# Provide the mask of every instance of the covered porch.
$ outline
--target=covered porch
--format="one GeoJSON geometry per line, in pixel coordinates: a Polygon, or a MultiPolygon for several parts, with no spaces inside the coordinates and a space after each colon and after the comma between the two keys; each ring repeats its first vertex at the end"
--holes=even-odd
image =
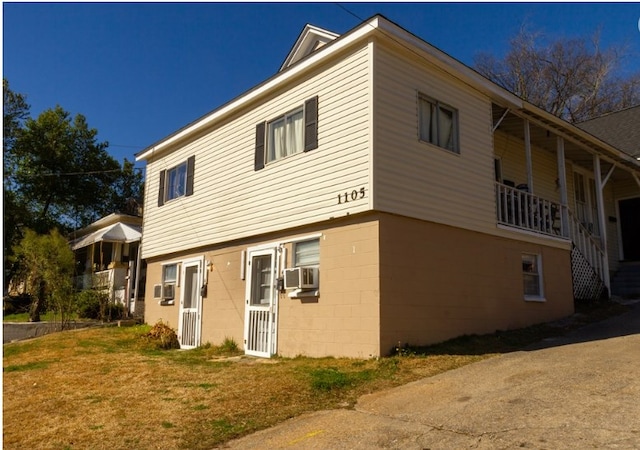
{"type": "Polygon", "coordinates": [[[633,232],[620,225],[625,213],[620,211],[620,201],[629,197],[640,196],[640,164],[632,157],[578,128],[550,115],[525,108],[514,111],[493,104],[494,163],[495,169],[496,221],[498,227],[555,239],[570,241],[572,245],[572,269],[574,281],[574,298],[579,299],[596,298],[611,292],[611,277],[624,257],[622,245],[626,234],[633,232]]]}
{"type": "Polygon", "coordinates": [[[130,315],[142,313],[144,294],[144,264],[140,259],[141,217],[118,214],[112,214],[75,233],[72,237],[70,244],[75,256],[76,266],[76,274],[74,278],[74,284],[77,290],[95,289],[107,293],[111,301],[122,304],[130,315]]]}

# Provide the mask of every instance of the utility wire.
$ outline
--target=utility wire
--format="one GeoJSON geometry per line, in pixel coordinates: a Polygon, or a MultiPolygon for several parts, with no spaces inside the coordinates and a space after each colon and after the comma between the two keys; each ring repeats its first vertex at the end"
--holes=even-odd
{"type": "MultiPolygon", "coordinates": [[[[43,173],[23,174],[19,174],[22,176],[43,177],[66,176],[94,175],[99,174],[110,173],[123,172],[123,169],[111,169],[113,170],[93,171],[79,172],[57,173],[43,173]]],[[[141,171],[145,169],[133,167],[132,170],[137,170],[141,171]]]]}

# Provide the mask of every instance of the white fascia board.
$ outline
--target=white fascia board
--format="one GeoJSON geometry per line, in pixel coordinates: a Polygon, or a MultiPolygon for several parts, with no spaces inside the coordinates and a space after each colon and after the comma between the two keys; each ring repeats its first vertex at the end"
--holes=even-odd
{"type": "Polygon", "coordinates": [[[303,60],[273,77],[232,101],[189,125],[170,136],[147,148],[136,155],[136,161],[146,160],[158,153],[163,151],[176,142],[185,138],[219,121],[229,114],[271,91],[279,88],[300,74],[308,70],[327,58],[349,46],[371,33],[377,26],[377,17],[351,32],[327,44],[303,60]]]}

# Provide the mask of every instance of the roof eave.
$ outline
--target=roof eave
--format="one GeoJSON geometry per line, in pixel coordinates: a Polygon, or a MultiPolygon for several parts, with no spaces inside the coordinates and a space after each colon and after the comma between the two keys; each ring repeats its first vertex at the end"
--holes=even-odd
{"type": "Polygon", "coordinates": [[[272,91],[276,90],[293,78],[317,65],[322,61],[365,37],[376,29],[378,20],[377,16],[358,27],[330,42],[307,57],[281,72],[278,73],[266,81],[219,108],[200,118],[169,136],[148,147],[135,155],[136,161],[147,160],[157,154],[163,152],[177,142],[187,138],[210,126],[228,115],[272,91]]]}

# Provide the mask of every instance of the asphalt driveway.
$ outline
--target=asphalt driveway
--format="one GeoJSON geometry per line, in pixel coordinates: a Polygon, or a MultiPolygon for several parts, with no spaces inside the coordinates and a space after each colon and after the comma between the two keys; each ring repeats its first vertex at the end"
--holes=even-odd
{"type": "Polygon", "coordinates": [[[280,425],[228,443],[227,448],[356,449],[394,448],[401,449],[460,449],[467,448],[492,449],[532,448],[536,449],[593,448],[640,449],[640,303],[634,303],[631,312],[581,329],[563,338],[543,342],[525,351],[507,354],[386,391],[362,397],[354,410],[323,411],[295,418],[280,425]]]}

